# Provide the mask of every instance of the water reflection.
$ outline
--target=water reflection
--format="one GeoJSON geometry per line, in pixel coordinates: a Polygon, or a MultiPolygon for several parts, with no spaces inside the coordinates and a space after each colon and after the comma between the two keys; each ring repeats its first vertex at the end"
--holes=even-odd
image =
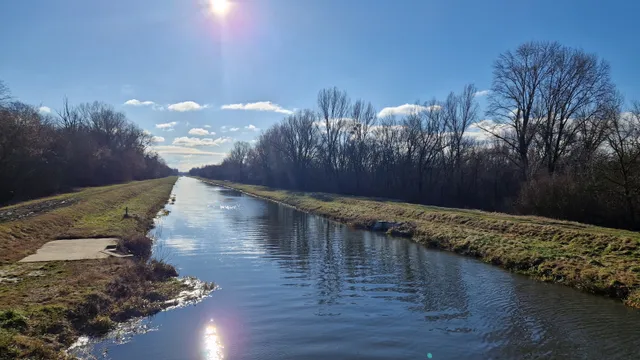
{"type": "Polygon", "coordinates": [[[158,243],[171,249],[171,259],[184,274],[215,282],[222,288],[211,298],[194,307],[168,313],[154,322],[160,330],[108,352],[116,359],[217,359],[223,357],[233,359],[424,359],[428,352],[436,359],[635,358],[640,347],[640,313],[609,300],[580,293],[567,288],[536,282],[465,257],[429,250],[415,243],[365,231],[358,231],[322,218],[182,177],[176,185],[177,200],[164,222],[158,243]],[[215,318],[215,326],[206,319],[215,318]]]}
{"type": "Polygon", "coordinates": [[[216,327],[211,324],[205,327],[203,339],[204,357],[205,360],[222,360],[224,357],[223,349],[224,349],[219,335],[218,335],[216,327]]]}

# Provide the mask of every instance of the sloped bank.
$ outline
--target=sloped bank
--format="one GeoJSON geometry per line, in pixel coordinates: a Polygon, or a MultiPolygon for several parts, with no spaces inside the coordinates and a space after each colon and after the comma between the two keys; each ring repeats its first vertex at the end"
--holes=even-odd
{"type": "Polygon", "coordinates": [[[241,191],[248,194],[292,206],[300,210],[324,216],[355,227],[389,232],[395,235],[405,236],[424,245],[478,258],[489,263],[548,282],[563,284],[590,293],[603,295],[622,300],[628,306],[640,308],[640,237],[637,233],[533,216],[518,216],[474,210],[454,209],[418,205],[389,200],[371,199],[320,193],[303,193],[199,178],[205,182],[241,191]]]}
{"type": "Polygon", "coordinates": [[[37,214],[0,223],[0,305],[0,359],[56,359],[69,357],[64,350],[81,335],[99,336],[106,333],[118,323],[132,318],[152,315],[166,308],[175,306],[187,296],[191,298],[205,296],[214,286],[191,279],[178,279],[176,269],[171,265],[151,257],[152,240],[146,235],[159,211],[165,206],[177,177],[166,178],[93,188],[1,208],[0,213],[19,212],[21,208],[37,206],[40,202],[63,201],[70,198],[75,199],[71,205],[62,207],[48,207],[37,214]],[[120,249],[135,254],[133,258],[112,258],[93,260],[16,263],[23,257],[34,252],[43,244],[53,238],[117,237],[121,239],[120,249]],[[127,207],[130,216],[123,216],[127,207]],[[191,295],[195,289],[199,294],[191,295]]]}

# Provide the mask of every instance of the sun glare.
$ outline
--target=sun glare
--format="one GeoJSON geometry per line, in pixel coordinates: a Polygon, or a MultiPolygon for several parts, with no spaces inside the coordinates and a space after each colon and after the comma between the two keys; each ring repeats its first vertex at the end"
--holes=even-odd
{"type": "Polygon", "coordinates": [[[228,13],[231,7],[231,2],[228,0],[209,0],[210,8],[211,12],[215,15],[223,17],[228,13]]]}

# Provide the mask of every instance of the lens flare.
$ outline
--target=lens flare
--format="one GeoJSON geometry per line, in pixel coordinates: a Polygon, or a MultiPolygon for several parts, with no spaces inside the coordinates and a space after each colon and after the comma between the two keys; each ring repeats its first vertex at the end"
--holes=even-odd
{"type": "Polygon", "coordinates": [[[223,17],[229,13],[231,6],[231,2],[228,0],[209,0],[209,6],[210,10],[214,15],[218,16],[223,17]]]}
{"type": "Polygon", "coordinates": [[[216,328],[212,325],[208,325],[204,331],[204,351],[206,360],[222,360],[224,357],[223,350],[224,348],[218,335],[216,328]]]}

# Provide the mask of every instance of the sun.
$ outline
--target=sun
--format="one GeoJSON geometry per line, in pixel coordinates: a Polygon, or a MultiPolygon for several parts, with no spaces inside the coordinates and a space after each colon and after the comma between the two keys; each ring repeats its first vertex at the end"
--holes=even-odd
{"type": "Polygon", "coordinates": [[[228,0],[209,0],[209,3],[210,11],[215,15],[223,17],[228,13],[231,7],[231,2],[228,0]]]}

